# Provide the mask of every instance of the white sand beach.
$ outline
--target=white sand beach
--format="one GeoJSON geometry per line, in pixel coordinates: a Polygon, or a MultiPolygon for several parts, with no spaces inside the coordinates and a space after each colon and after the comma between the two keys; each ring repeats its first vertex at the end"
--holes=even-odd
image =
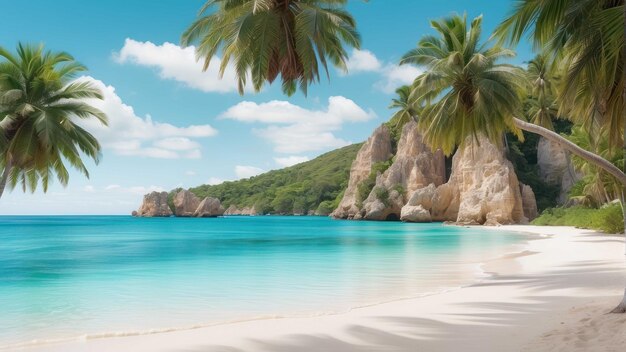
{"type": "Polygon", "coordinates": [[[429,296],[392,302],[353,310],[342,314],[300,318],[265,319],[189,330],[138,336],[103,338],[28,348],[24,351],[157,351],[222,352],[258,351],[277,352],[304,351],[343,351],[354,352],[379,351],[626,351],[626,315],[605,314],[620,301],[626,279],[623,236],[614,236],[568,227],[545,227],[516,225],[487,229],[529,232],[541,235],[539,239],[531,240],[523,251],[486,262],[484,268],[491,276],[469,287],[429,296]]]}

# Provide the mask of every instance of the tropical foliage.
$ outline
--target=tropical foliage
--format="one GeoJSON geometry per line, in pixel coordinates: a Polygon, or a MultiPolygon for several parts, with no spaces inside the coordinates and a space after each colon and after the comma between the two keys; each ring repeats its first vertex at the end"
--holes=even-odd
{"type": "Polygon", "coordinates": [[[88,177],[89,173],[82,159],[83,154],[98,163],[100,157],[100,146],[96,138],[76,123],[78,119],[96,118],[106,125],[106,115],[83,100],[90,98],[102,99],[101,93],[88,82],[74,80],[76,74],[87,69],[67,53],[45,51],[43,46],[31,46],[19,44],[15,55],[0,47],[0,130],[0,164],[3,170],[0,196],[7,184],[11,189],[20,184],[22,189],[34,191],[40,182],[45,192],[55,176],[63,186],[67,185],[69,179],[68,164],[88,177]]]}
{"type": "Polygon", "coordinates": [[[500,25],[495,34],[503,41],[517,43],[525,34],[529,33],[535,48],[543,48],[563,71],[559,92],[557,98],[561,115],[566,115],[579,124],[583,124],[588,129],[598,126],[607,132],[611,146],[621,145],[623,138],[622,134],[624,123],[624,60],[623,54],[624,36],[624,0],[561,0],[559,1],[518,1],[511,16],[500,25]]]}
{"type": "Polygon", "coordinates": [[[217,185],[205,185],[189,189],[195,194],[200,197],[210,196],[219,198],[225,207],[232,205],[239,207],[253,206],[261,213],[291,214],[296,213],[305,214],[311,210],[316,211],[320,214],[328,214],[336,208],[344,190],[347,186],[350,166],[362,144],[355,144],[329,152],[309,161],[279,170],[275,170],[247,179],[227,182],[217,185]]]}
{"type": "Polygon", "coordinates": [[[532,221],[532,224],[537,225],[564,226],[572,226],[603,231],[607,233],[624,233],[624,224],[622,216],[622,209],[620,204],[612,203],[599,208],[593,208],[582,206],[577,206],[566,208],[561,207],[549,209],[541,213],[539,217],[532,221]]]}
{"type": "Polygon", "coordinates": [[[426,142],[435,148],[441,147],[447,155],[451,154],[456,146],[462,143],[469,137],[476,138],[482,133],[495,143],[501,144],[504,132],[509,130],[521,135],[513,123],[513,117],[519,114],[521,110],[520,95],[526,82],[523,70],[515,66],[499,62],[500,59],[514,56],[512,51],[490,43],[481,43],[482,17],[477,17],[468,25],[466,16],[454,16],[444,19],[430,22],[437,35],[426,35],[418,42],[417,47],[405,54],[401,60],[401,64],[416,64],[426,71],[415,79],[413,94],[418,103],[424,104],[420,117],[420,124],[423,129],[426,142]]]}
{"type": "Polygon", "coordinates": [[[265,82],[271,83],[281,75],[283,93],[291,95],[299,88],[306,94],[309,84],[320,81],[320,71],[325,71],[328,76],[329,63],[341,69],[346,70],[347,53],[343,44],[359,49],[360,37],[355,28],[355,22],[351,15],[343,9],[348,0],[210,0],[199,10],[199,17],[182,36],[183,45],[197,44],[196,50],[198,57],[204,59],[204,70],[221,48],[222,54],[220,74],[223,75],[228,66],[232,62],[238,80],[239,92],[243,93],[249,77],[255,90],[259,91],[265,82]]]}

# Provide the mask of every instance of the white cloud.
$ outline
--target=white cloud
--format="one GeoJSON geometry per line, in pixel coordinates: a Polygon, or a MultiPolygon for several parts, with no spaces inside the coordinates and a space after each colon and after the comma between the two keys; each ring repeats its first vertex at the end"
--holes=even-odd
{"type": "Polygon", "coordinates": [[[286,157],[275,157],[274,159],[277,164],[283,167],[287,167],[295,165],[310,160],[308,157],[304,156],[290,156],[286,157]]]}
{"type": "Polygon", "coordinates": [[[218,131],[208,124],[202,125],[192,125],[180,127],[167,123],[154,122],[149,114],[144,118],[136,115],[132,107],[125,104],[115,91],[114,87],[106,85],[101,81],[88,76],[80,77],[79,81],[89,81],[105,95],[103,100],[91,99],[90,104],[104,112],[108,118],[108,127],[104,126],[94,119],[82,120],[78,121],[82,126],[95,135],[104,147],[110,149],[119,155],[174,159],[179,158],[188,158],[193,159],[201,157],[200,145],[191,138],[202,138],[214,136],[218,131]]]}
{"type": "Polygon", "coordinates": [[[235,168],[235,173],[238,179],[247,178],[254,176],[255,176],[264,172],[264,170],[260,168],[252,166],[245,166],[237,165],[235,168]]]}
{"type": "Polygon", "coordinates": [[[191,46],[184,48],[168,42],[158,45],[148,41],[142,42],[127,38],[120,52],[114,54],[114,59],[119,63],[125,63],[129,62],[138,65],[156,68],[161,78],[173,80],[180,82],[191,88],[197,89],[206,92],[237,92],[237,85],[235,71],[232,65],[228,65],[221,80],[219,76],[219,68],[221,64],[220,58],[214,57],[206,72],[202,72],[203,62],[196,61],[195,48],[191,46]]]}
{"type": "Polygon", "coordinates": [[[348,74],[364,72],[374,72],[379,74],[381,79],[374,84],[374,88],[389,94],[395,92],[396,89],[403,85],[407,85],[412,83],[416,77],[423,71],[412,65],[399,65],[391,63],[384,63],[375,56],[371,51],[365,50],[358,50],[354,49],[349,57],[347,63],[348,69],[348,74]]]}
{"type": "Polygon", "coordinates": [[[353,49],[351,54],[349,57],[347,62],[348,74],[352,73],[361,72],[376,72],[380,70],[382,66],[381,62],[371,51],[365,50],[361,50],[353,49]]]}
{"type": "Polygon", "coordinates": [[[217,185],[222,183],[226,181],[225,180],[218,178],[214,177],[210,177],[207,181],[207,184],[210,185],[217,185]]]}
{"type": "Polygon", "coordinates": [[[107,191],[109,191],[119,189],[121,188],[121,186],[117,184],[112,184],[105,187],[106,192],[107,191]]]}
{"type": "Polygon", "coordinates": [[[92,193],[96,190],[95,189],[92,185],[85,185],[83,189],[85,192],[92,193]]]}
{"type": "Polygon", "coordinates": [[[195,176],[197,173],[196,172],[192,170],[189,170],[185,172],[185,175],[188,176],[195,176]]]}
{"type": "Polygon", "coordinates": [[[309,110],[285,101],[273,101],[259,104],[252,102],[244,101],[230,108],[220,115],[220,117],[245,122],[255,122],[268,124],[268,127],[254,130],[256,134],[274,144],[274,150],[281,153],[290,153],[295,154],[310,151],[316,151],[344,146],[351,143],[335,136],[333,132],[340,130],[345,123],[366,121],[375,117],[375,113],[371,111],[366,111],[360,107],[353,101],[341,96],[333,96],[328,99],[328,107],[323,110],[309,110]]]}
{"type": "Polygon", "coordinates": [[[413,83],[414,79],[422,73],[422,71],[416,67],[408,65],[386,65],[382,72],[383,79],[375,84],[375,87],[386,93],[392,93],[401,86],[405,85],[409,85],[413,83]]]}

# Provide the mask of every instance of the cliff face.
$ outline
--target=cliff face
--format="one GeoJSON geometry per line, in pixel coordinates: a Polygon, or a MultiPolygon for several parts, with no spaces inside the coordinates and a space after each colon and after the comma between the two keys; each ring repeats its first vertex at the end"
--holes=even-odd
{"type": "Polygon", "coordinates": [[[582,178],[574,169],[571,163],[570,157],[562,147],[556,143],[549,141],[544,138],[540,138],[537,147],[537,163],[539,167],[539,174],[543,181],[551,185],[560,185],[561,189],[558,201],[559,204],[565,204],[568,199],[568,193],[574,183],[582,178]]]}
{"type": "Polygon", "coordinates": [[[139,209],[135,212],[135,216],[144,217],[168,217],[174,215],[168,205],[168,192],[157,192],[155,191],[148,194],[144,195],[143,202],[139,209]]]}
{"type": "Polygon", "coordinates": [[[380,162],[388,160],[392,155],[392,151],[391,136],[387,127],[381,124],[374,132],[360,149],[355,159],[352,164],[350,172],[350,177],[347,188],[341,201],[338,206],[331,215],[336,218],[349,219],[354,218],[360,211],[357,202],[358,185],[368,177],[374,164],[380,162]]]}
{"type": "Polygon", "coordinates": [[[369,220],[384,220],[390,217],[396,219],[401,218],[401,209],[414,192],[431,184],[438,186],[445,182],[445,161],[443,153],[439,150],[433,153],[429,147],[423,143],[423,138],[417,128],[417,123],[412,121],[404,125],[398,145],[398,149],[392,164],[382,175],[378,176],[375,186],[363,205],[364,212],[363,217],[369,220]]]}
{"type": "Polygon", "coordinates": [[[187,190],[182,190],[174,196],[173,202],[175,210],[174,211],[175,215],[181,217],[187,217],[194,216],[194,214],[200,204],[201,200],[191,192],[187,190]]]}
{"type": "Polygon", "coordinates": [[[250,207],[237,208],[235,205],[231,205],[224,213],[224,215],[242,215],[246,216],[257,215],[257,212],[254,206],[250,207]]]}
{"type": "Polygon", "coordinates": [[[173,200],[174,204],[175,212],[170,209],[168,202],[168,192],[152,192],[144,196],[142,204],[138,210],[132,212],[132,216],[147,217],[168,217],[174,215],[180,217],[213,217],[220,216],[224,213],[224,209],[221,205],[218,199],[209,197],[205,198],[201,201],[191,192],[187,190],[181,190],[175,195],[173,200]]]}
{"type": "Polygon", "coordinates": [[[418,219],[428,219],[424,211],[429,211],[430,219],[438,221],[452,221],[462,224],[505,224],[525,222],[529,219],[524,213],[525,208],[530,216],[536,213],[536,205],[534,199],[534,195],[529,187],[524,193],[525,198],[523,203],[522,191],[525,187],[519,183],[512,164],[506,159],[503,151],[484,137],[480,137],[478,143],[469,137],[464,145],[453,157],[451,177],[447,183],[433,189],[435,185],[419,190],[411,198],[403,212],[407,221],[420,221],[411,219],[412,214],[419,214],[418,219]]]}
{"type": "Polygon", "coordinates": [[[220,216],[224,214],[224,209],[220,202],[217,198],[207,197],[202,200],[192,216],[199,217],[215,217],[220,216]]]}

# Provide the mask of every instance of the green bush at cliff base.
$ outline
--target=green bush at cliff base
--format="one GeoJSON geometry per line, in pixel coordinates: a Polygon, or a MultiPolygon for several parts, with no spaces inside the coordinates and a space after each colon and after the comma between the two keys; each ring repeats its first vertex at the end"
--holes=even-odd
{"type": "Polygon", "coordinates": [[[600,208],[591,208],[580,206],[576,206],[568,208],[559,207],[545,209],[539,217],[532,221],[532,225],[565,226],[572,226],[589,229],[600,230],[606,233],[624,233],[624,227],[621,204],[610,204],[600,208]]]}

